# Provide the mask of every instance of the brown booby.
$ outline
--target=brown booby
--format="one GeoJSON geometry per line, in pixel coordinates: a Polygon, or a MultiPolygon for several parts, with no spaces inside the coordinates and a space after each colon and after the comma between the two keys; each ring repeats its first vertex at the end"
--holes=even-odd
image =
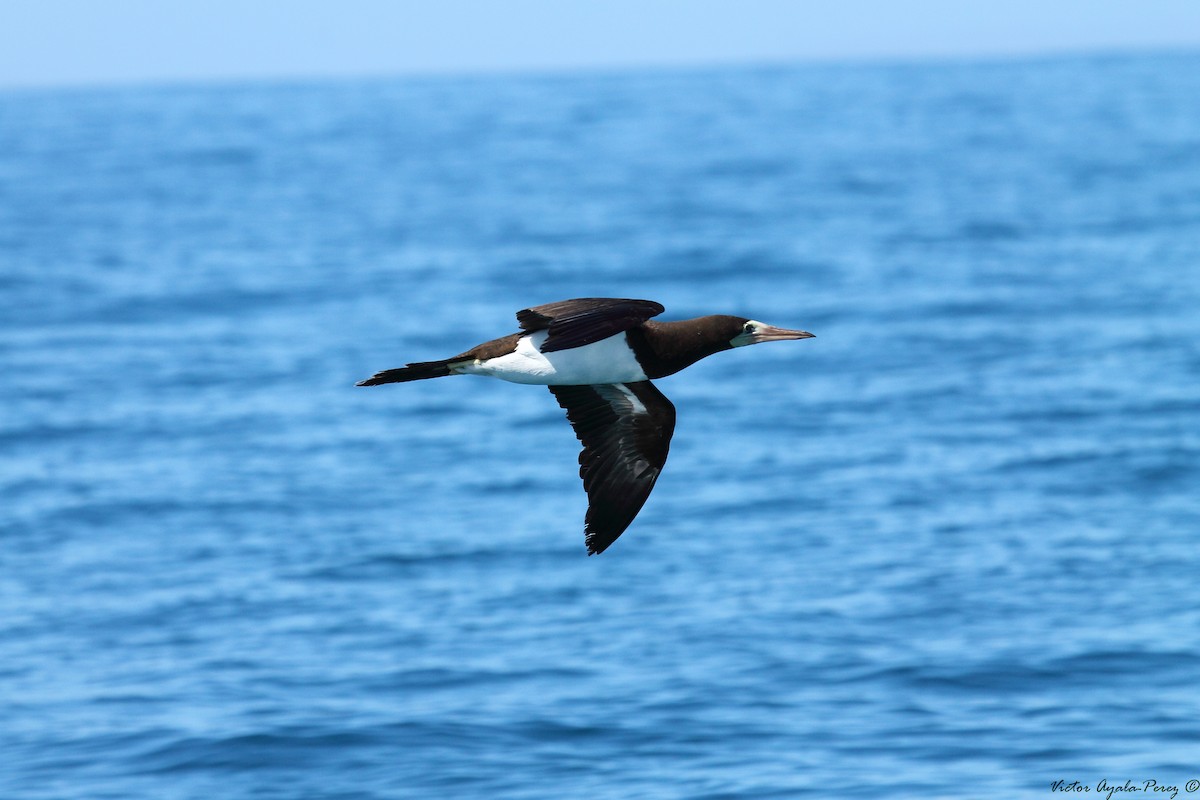
{"type": "Polygon", "coordinates": [[[585,541],[589,555],[602,552],[628,528],[648,497],[664,465],[675,424],[675,407],[649,380],[669,376],[714,353],[760,342],[812,338],[811,332],[779,328],[742,317],[713,315],[672,322],[649,322],[665,309],[658,302],[627,299],[585,298],[550,303],[516,312],[520,332],[484,343],[449,359],[411,363],[402,368],[384,370],[356,385],[369,386],[464,374],[489,376],[516,383],[546,385],[564,410],[583,448],[578,461],[589,504],[585,519],[585,541]]]}

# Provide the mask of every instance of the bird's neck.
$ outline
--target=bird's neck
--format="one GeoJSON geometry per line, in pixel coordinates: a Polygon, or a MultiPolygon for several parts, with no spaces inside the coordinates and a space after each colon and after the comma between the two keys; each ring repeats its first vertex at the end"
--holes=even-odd
{"type": "Polygon", "coordinates": [[[727,338],[696,324],[697,320],[686,320],[677,322],[648,322],[638,328],[629,330],[627,335],[635,354],[649,378],[654,379],[671,375],[710,355],[732,348],[727,338]]]}

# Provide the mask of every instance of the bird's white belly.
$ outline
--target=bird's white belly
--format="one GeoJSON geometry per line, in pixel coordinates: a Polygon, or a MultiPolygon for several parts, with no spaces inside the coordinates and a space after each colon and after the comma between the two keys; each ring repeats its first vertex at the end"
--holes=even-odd
{"type": "Polygon", "coordinates": [[[586,385],[636,382],[648,379],[627,343],[624,332],[582,347],[543,353],[539,349],[548,336],[548,331],[538,331],[520,339],[514,352],[503,356],[456,367],[454,371],[463,374],[485,375],[516,383],[540,385],[586,385]]]}

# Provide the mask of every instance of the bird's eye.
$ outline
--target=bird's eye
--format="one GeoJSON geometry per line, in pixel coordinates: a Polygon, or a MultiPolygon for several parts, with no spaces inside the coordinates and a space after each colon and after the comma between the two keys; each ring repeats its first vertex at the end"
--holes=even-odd
{"type": "Polygon", "coordinates": [[[752,323],[746,322],[743,327],[743,330],[748,333],[753,331],[754,327],[752,323]]]}

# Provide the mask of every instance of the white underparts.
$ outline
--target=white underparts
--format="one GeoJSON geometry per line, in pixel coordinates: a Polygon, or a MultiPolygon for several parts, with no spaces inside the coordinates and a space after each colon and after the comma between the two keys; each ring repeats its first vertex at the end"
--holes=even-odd
{"type": "Polygon", "coordinates": [[[515,383],[541,385],[590,385],[634,382],[648,380],[646,375],[636,360],[623,332],[597,342],[580,347],[546,353],[539,350],[549,334],[543,330],[521,337],[514,352],[497,358],[460,364],[452,367],[454,373],[484,375],[515,383]]]}

